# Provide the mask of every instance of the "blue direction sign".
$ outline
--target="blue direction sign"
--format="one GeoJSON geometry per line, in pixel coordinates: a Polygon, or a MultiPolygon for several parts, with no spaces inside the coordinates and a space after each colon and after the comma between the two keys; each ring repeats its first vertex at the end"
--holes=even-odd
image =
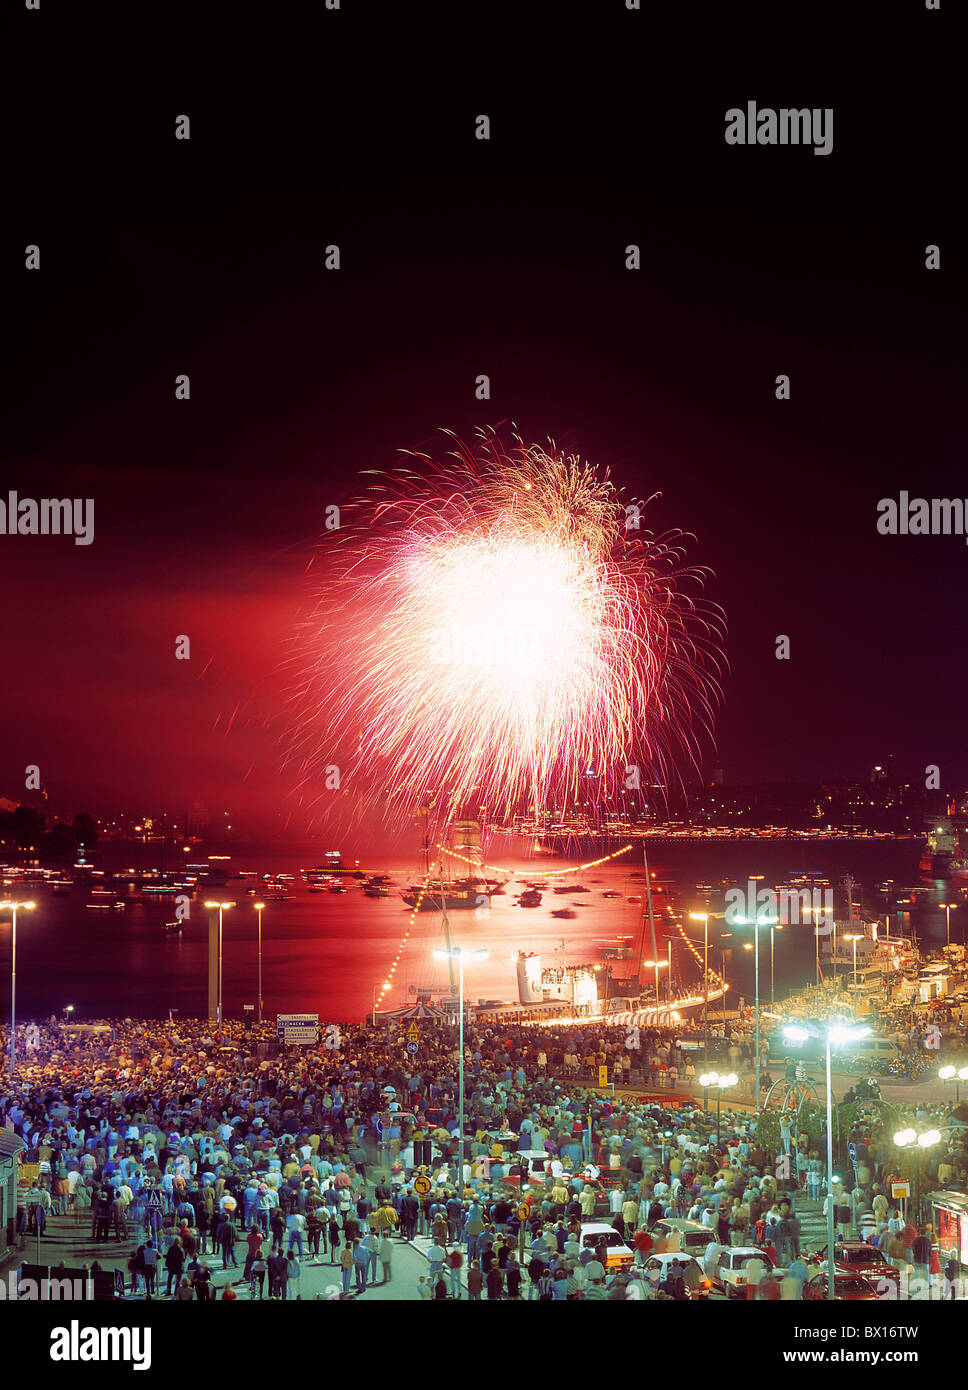
{"type": "Polygon", "coordinates": [[[854,1161],[856,1156],[856,1151],[855,1144],[852,1142],[848,1144],[848,1149],[849,1155],[852,1161],[854,1161]]]}
{"type": "Polygon", "coordinates": [[[418,1052],[418,1043],[415,1041],[409,1041],[406,1046],[408,1053],[415,1054],[418,1052]]]}

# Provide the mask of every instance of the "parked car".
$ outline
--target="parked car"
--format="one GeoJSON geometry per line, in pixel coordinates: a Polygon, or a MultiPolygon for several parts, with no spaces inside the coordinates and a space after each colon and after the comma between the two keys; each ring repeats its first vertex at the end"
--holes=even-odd
{"type": "MultiPolygon", "coordinates": [[[[896,1283],[900,1283],[900,1272],[877,1248],[861,1241],[844,1241],[834,1243],[834,1255],[835,1273],[859,1274],[875,1281],[884,1278],[891,1279],[896,1283]]],[[[826,1265],[827,1255],[827,1245],[815,1254],[808,1257],[808,1264],[826,1265]]]]}
{"type": "Polygon", "coordinates": [[[715,1238],[715,1231],[691,1220],[674,1218],[662,1218],[650,1229],[653,1237],[670,1235],[674,1230],[679,1232],[680,1250],[699,1256],[715,1238]]]}
{"type": "Polygon", "coordinates": [[[701,1265],[695,1258],[683,1252],[674,1252],[647,1256],[643,1267],[646,1277],[655,1285],[661,1283],[666,1277],[670,1266],[676,1261],[682,1266],[688,1265],[698,1270],[700,1277],[699,1287],[687,1290],[691,1301],[708,1300],[712,1282],[706,1278],[701,1265]]]}
{"type": "MultiPolygon", "coordinates": [[[[842,1274],[835,1270],[835,1301],[877,1301],[880,1297],[877,1287],[871,1280],[860,1275],[842,1274]]],[[[823,1272],[808,1280],[803,1289],[803,1299],[809,1301],[828,1301],[828,1273],[823,1272]]]]}
{"type": "Polygon", "coordinates": [[[756,1247],[736,1247],[728,1249],[724,1249],[713,1274],[713,1287],[718,1288],[728,1299],[745,1298],[747,1281],[746,1269],[751,1260],[760,1260],[764,1268],[764,1274],[774,1268],[771,1259],[764,1251],[756,1247]]]}
{"type": "Polygon", "coordinates": [[[634,1253],[625,1243],[623,1239],[613,1227],[597,1221],[581,1222],[581,1246],[595,1249],[604,1237],[607,1249],[607,1259],[606,1264],[608,1270],[622,1270],[631,1268],[634,1262],[634,1253]]]}

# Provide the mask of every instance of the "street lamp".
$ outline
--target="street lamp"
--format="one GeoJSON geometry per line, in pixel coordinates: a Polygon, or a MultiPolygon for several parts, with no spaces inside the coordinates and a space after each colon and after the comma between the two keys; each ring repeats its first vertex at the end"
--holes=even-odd
{"type": "MultiPolygon", "coordinates": [[[[462,1200],[464,1192],[464,990],[464,968],[465,952],[459,947],[454,947],[449,950],[437,949],[433,951],[434,959],[441,960],[457,961],[459,968],[459,1094],[458,1117],[458,1193],[462,1200]]],[[[478,949],[465,954],[471,961],[478,962],[488,958],[489,952],[484,949],[478,949]]]]}
{"type": "Polygon", "coordinates": [[[897,1132],[894,1136],[894,1144],[901,1149],[915,1147],[916,1172],[915,1222],[920,1228],[921,1220],[920,1169],[921,1153],[940,1142],[942,1137],[938,1130],[931,1130],[918,1134],[911,1128],[897,1132]]]}
{"type": "Polygon", "coordinates": [[[843,940],[851,941],[853,948],[853,1015],[856,1020],[857,1014],[857,942],[862,938],[860,934],[846,934],[843,940]]]}
{"type": "Polygon", "coordinates": [[[957,908],[957,903],[950,904],[946,903],[942,903],[938,906],[946,912],[946,947],[950,945],[950,912],[953,908],[957,908]]]}
{"type": "Polygon", "coordinates": [[[704,926],[704,963],[703,986],[703,1019],[704,1041],[704,1060],[708,1062],[708,948],[709,942],[708,929],[709,913],[693,912],[689,914],[691,920],[702,921],[704,926]]]}
{"type": "Polygon", "coordinates": [[[266,904],[262,902],[257,902],[253,904],[258,916],[258,991],[257,995],[258,1003],[258,1021],[261,1025],[263,1021],[262,963],[262,913],[266,904]]]}
{"type": "Polygon", "coordinates": [[[660,1005],[659,984],[659,969],[667,967],[668,962],[664,960],[648,960],[641,963],[646,967],[654,969],[655,992],[657,1022],[660,1005]]]}
{"type": "Polygon", "coordinates": [[[827,1142],[827,1267],[828,1300],[833,1301],[835,1296],[834,1238],[834,1184],[836,1180],[833,1173],[833,1122],[831,1064],[831,1046],[858,1040],[870,1034],[872,1030],[866,1026],[846,1027],[842,1025],[834,1025],[824,1030],[813,1024],[808,1023],[803,1025],[790,1025],[783,1029],[783,1036],[791,1041],[804,1041],[810,1037],[823,1038],[825,1042],[826,1062],[826,1120],[827,1142]]]}
{"type": "MultiPolygon", "coordinates": [[[[757,912],[753,918],[754,934],[754,954],[755,1000],[754,1010],[755,1020],[755,1091],[754,1108],[758,1115],[760,1108],[760,1035],[759,980],[759,926],[776,926],[777,918],[761,918],[757,912]]],[[[733,918],[731,925],[750,925],[748,919],[741,917],[733,918]]]]}
{"type": "Polygon", "coordinates": [[[21,901],[5,900],[0,902],[0,910],[10,911],[12,915],[11,993],[10,1014],[10,1078],[13,1083],[15,1071],[15,1043],[16,1033],[15,1002],[17,913],[21,910],[33,910],[37,907],[34,901],[21,901]]]}
{"type": "Polygon", "coordinates": [[[774,963],[774,936],[775,930],[782,930],[782,924],[776,921],[770,922],[770,952],[771,974],[771,1009],[775,1009],[775,986],[774,963]]]}
{"type": "Polygon", "coordinates": [[[940,1079],[947,1081],[954,1080],[956,1085],[956,1104],[958,1104],[960,1099],[960,1083],[964,1081],[968,1082],[968,1066],[963,1066],[956,1069],[954,1065],[949,1064],[940,1068],[938,1074],[940,1079]]]}
{"type": "Polygon", "coordinates": [[[233,902],[226,902],[206,901],[204,905],[207,909],[218,909],[218,981],[217,1004],[217,1024],[220,1030],[222,1025],[223,1005],[223,991],[222,987],[223,971],[223,911],[232,908],[237,904],[233,902]]]}
{"type": "Polygon", "coordinates": [[[700,1083],[704,1090],[708,1087],[715,1087],[717,1096],[716,1117],[716,1143],[718,1149],[720,1140],[720,1103],[723,1090],[736,1085],[738,1081],[736,1074],[730,1073],[720,1076],[715,1071],[700,1076],[700,1083]]]}

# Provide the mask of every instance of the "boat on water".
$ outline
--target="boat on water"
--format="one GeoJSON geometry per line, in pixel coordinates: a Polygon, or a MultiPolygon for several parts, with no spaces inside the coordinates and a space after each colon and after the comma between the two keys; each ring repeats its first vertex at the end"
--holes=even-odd
{"type": "Polygon", "coordinates": [[[173,921],[164,923],[162,930],[163,934],[166,938],[170,938],[176,936],[181,933],[183,926],[182,921],[173,921]]]}
{"type": "Polygon", "coordinates": [[[955,829],[951,815],[925,817],[928,828],[925,843],[919,863],[919,870],[923,875],[935,878],[945,878],[949,876],[953,865],[957,860],[960,875],[964,857],[961,852],[959,836],[955,829]]]}
{"type": "Polygon", "coordinates": [[[554,893],[560,895],[574,893],[586,893],[592,890],[580,884],[572,884],[570,885],[555,885],[553,889],[554,893]]]}
{"type": "Polygon", "coordinates": [[[527,889],[520,894],[518,901],[520,907],[531,908],[539,906],[542,900],[542,894],[536,889],[527,889]]]}
{"type": "Polygon", "coordinates": [[[442,882],[438,879],[430,881],[427,885],[413,885],[401,895],[408,908],[417,908],[421,911],[472,910],[489,906],[490,895],[476,884],[468,885],[466,881],[442,882]]]}
{"type": "Polygon", "coordinates": [[[388,883],[384,882],[370,882],[364,884],[362,891],[365,896],[372,898],[387,898],[390,894],[390,888],[388,883]]]}
{"type": "Polygon", "coordinates": [[[302,870],[303,878],[309,883],[334,876],[340,876],[365,877],[365,873],[359,870],[357,866],[349,866],[344,863],[340,852],[333,851],[324,854],[324,862],[310,869],[302,870]]]}
{"type": "Polygon", "coordinates": [[[573,919],[577,917],[576,911],[570,907],[553,909],[551,913],[552,916],[559,919],[573,919]]]}

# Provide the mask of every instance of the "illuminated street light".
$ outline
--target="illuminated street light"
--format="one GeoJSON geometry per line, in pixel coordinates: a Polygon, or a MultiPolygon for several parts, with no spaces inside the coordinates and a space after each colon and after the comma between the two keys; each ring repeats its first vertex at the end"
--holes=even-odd
{"type": "Polygon", "coordinates": [[[868,1026],[847,1026],[834,1024],[825,1030],[811,1023],[800,1025],[789,1025],[783,1028],[783,1035],[788,1041],[802,1042],[811,1037],[821,1038],[825,1041],[826,1063],[826,1112],[827,1158],[827,1297],[831,1302],[835,1297],[834,1236],[834,1184],[837,1180],[833,1173],[833,1124],[831,1062],[831,1047],[863,1038],[872,1032],[868,1026]]]}
{"type": "Polygon", "coordinates": [[[206,901],[204,905],[209,910],[218,909],[218,986],[217,1009],[217,1023],[221,1030],[223,1011],[223,992],[222,988],[223,968],[223,911],[234,907],[236,902],[228,902],[206,901]]]}
{"type": "MultiPolygon", "coordinates": [[[[766,917],[762,918],[756,913],[753,920],[754,932],[754,962],[755,996],[754,1012],[755,1016],[755,1092],[754,1106],[755,1113],[759,1114],[761,1098],[760,1091],[760,1017],[759,990],[759,926],[775,927],[778,919],[766,917]]],[[[749,919],[738,917],[732,920],[731,925],[738,926],[750,925],[749,919]]]]}
{"type": "Polygon", "coordinates": [[[716,1143],[718,1149],[720,1140],[720,1102],[723,1091],[736,1085],[739,1079],[735,1073],[720,1075],[715,1072],[700,1075],[700,1084],[705,1091],[707,1087],[716,1089],[717,1102],[716,1109],[716,1120],[717,1130],[716,1143]]]}
{"type": "Polygon", "coordinates": [[[864,938],[859,934],[845,934],[844,939],[851,942],[853,947],[853,1015],[856,1020],[857,1014],[857,941],[864,938]]]}
{"type": "Polygon", "coordinates": [[[708,951],[709,941],[708,930],[709,914],[701,912],[691,912],[689,915],[691,920],[702,921],[704,928],[704,962],[703,985],[703,1001],[704,1061],[708,1061],[708,951]]]}
{"type": "Polygon", "coordinates": [[[648,960],[641,962],[643,966],[654,969],[655,991],[657,1022],[660,1005],[659,984],[659,977],[658,973],[660,969],[668,966],[669,962],[665,960],[648,960]]]}
{"type": "Polygon", "coordinates": [[[960,1082],[968,1082],[968,1066],[962,1066],[958,1068],[950,1064],[940,1068],[938,1072],[939,1078],[945,1081],[954,1081],[956,1085],[956,1106],[960,1100],[960,1082]]]}
{"type": "Polygon", "coordinates": [[[900,1149],[915,1148],[916,1178],[915,1222],[919,1227],[921,1222],[921,1153],[941,1142],[942,1136],[938,1130],[928,1130],[918,1135],[914,1129],[908,1128],[894,1134],[894,1143],[900,1149]]]}
{"type": "Polygon", "coordinates": [[[10,1078],[13,1083],[15,1071],[15,1050],[16,1028],[15,1008],[17,915],[19,910],[33,910],[37,907],[35,901],[21,901],[5,900],[0,902],[0,910],[10,911],[12,915],[11,995],[10,1014],[10,1078]]]}
{"type": "Polygon", "coordinates": [[[474,962],[482,961],[488,957],[489,951],[479,948],[467,954],[459,947],[454,947],[449,950],[435,949],[433,953],[435,960],[457,960],[459,968],[459,1096],[458,1121],[458,1194],[463,1199],[464,1187],[464,965],[465,957],[474,962]]]}
{"type": "Polygon", "coordinates": [[[950,945],[950,911],[957,908],[958,903],[942,903],[938,906],[946,912],[946,947],[950,945]]]}
{"type": "Polygon", "coordinates": [[[262,965],[262,912],[266,905],[262,902],[255,902],[253,906],[258,915],[258,1021],[261,1025],[263,1019],[262,965]]]}

